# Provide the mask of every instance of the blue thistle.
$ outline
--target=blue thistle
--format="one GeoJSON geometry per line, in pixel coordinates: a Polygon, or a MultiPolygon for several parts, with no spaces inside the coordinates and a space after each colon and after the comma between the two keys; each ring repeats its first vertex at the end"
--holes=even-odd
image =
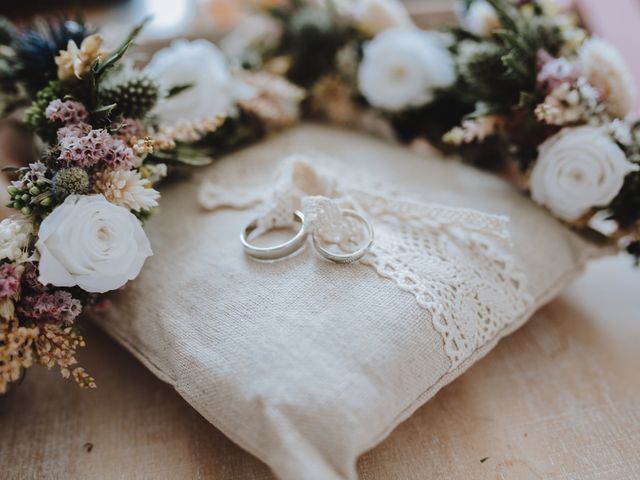
{"type": "Polygon", "coordinates": [[[56,20],[40,21],[24,31],[19,32],[12,45],[16,54],[15,61],[15,76],[17,81],[24,82],[30,91],[35,92],[46,86],[50,81],[57,79],[57,67],[55,63],[55,58],[61,50],[66,50],[69,40],[73,40],[78,46],[91,32],[83,23],[58,19],[56,20]]]}

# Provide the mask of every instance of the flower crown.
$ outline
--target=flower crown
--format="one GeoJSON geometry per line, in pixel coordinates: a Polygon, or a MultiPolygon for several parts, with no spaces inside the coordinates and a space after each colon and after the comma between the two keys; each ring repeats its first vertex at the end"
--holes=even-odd
{"type": "Polygon", "coordinates": [[[82,310],[109,308],[101,293],[118,289],[137,276],[152,249],[141,225],[157,208],[160,195],[155,187],[166,175],[210,162],[214,157],[262,138],[267,132],[296,123],[301,115],[324,118],[342,125],[376,129],[393,138],[417,146],[426,141],[473,164],[503,175],[570,226],[640,257],[640,122],[629,115],[636,95],[633,82],[619,53],[604,40],[588,37],[569,12],[561,11],[553,1],[466,0],[459,11],[462,26],[436,32],[417,29],[400,3],[393,0],[332,1],[328,0],[266,1],[221,41],[222,51],[206,40],[178,41],[155,54],[143,69],[125,55],[144,26],[142,22],[118,48],[106,48],[100,35],[81,22],[52,20],[22,28],[0,21],[0,104],[6,116],[24,107],[24,122],[41,141],[34,142],[38,159],[26,167],[12,168],[8,205],[18,213],[0,223],[0,393],[34,364],[59,367],[64,377],[72,376],[82,387],[95,387],[94,379],[76,364],[75,353],[84,344],[76,321],[82,310]]]}

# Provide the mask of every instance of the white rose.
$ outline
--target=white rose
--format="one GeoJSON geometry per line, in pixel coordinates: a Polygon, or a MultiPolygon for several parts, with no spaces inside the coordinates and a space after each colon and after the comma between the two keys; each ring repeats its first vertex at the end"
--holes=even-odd
{"type": "Polygon", "coordinates": [[[154,110],[163,124],[174,124],[184,121],[200,120],[227,113],[232,109],[239,94],[239,89],[226,63],[225,57],[215,45],[206,40],[199,39],[194,41],[176,40],[168,47],[157,52],[145,69],[165,90],[178,85],[191,84],[190,88],[170,98],[161,100],[154,110]]]}
{"type": "Polygon", "coordinates": [[[549,208],[558,217],[567,221],[573,221],[578,219],[594,207],[605,207],[612,201],[622,188],[626,175],[639,168],[627,160],[625,154],[603,129],[589,126],[574,128],[566,128],[543,143],[539,149],[539,156],[533,170],[530,181],[531,194],[534,201],[549,208]]]}
{"type": "Polygon", "coordinates": [[[373,36],[387,29],[395,27],[409,27],[414,25],[408,12],[402,4],[397,0],[361,0],[356,5],[354,14],[358,28],[367,34],[373,36]]]}
{"type": "Polygon", "coordinates": [[[488,37],[496,30],[500,28],[501,24],[495,9],[485,0],[476,0],[472,2],[467,11],[462,13],[461,18],[462,25],[470,32],[482,37],[488,37]]]}
{"type": "Polygon", "coordinates": [[[607,110],[611,114],[616,117],[622,118],[634,108],[637,95],[637,89],[632,75],[624,59],[618,50],[611,44],[603,39],[595,38],[589,38],[581,47],[578,52],[581,68],[588,82],[596,88],[602,96],[607,110]]]}
{"type": "Polygon", "coordinates": [[[364,46],[364,56],[359,68],[358,75],[359,89],[371,105],[395,112],[410,107],[419,107],[432,101],[436,89],[450,86],[456,79],[454,63],[441,35],[412,28],[393,28],[382,32],[364,46]]]}
{"type": "Polygon", "coordinates": [[[89,292],[101,293],[119,288],[128,281],[137,277],[147,257],[152,255],[151,247],[138,219],[125,208],[110,203],[101,195],[91,195],[87,196],[71,195],[41,223],[36,247],[40,254],[40,283],[63,287],[77,286],[89,292]]]}

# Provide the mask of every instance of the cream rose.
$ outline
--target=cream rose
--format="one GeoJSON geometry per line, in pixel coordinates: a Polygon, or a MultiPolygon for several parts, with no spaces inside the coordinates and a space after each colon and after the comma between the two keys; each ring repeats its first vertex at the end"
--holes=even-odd
{"type": "Polygon", "coordinates": [[[627,174],[639,168],[627,160],[626,155],[603,129],[589,126],[574,128],[566,128],[542,144],[539,149],[539,156],[532,173],[530,183],[532,198],[538,203],[547,207],[558,217],[567,221],[577,220],[592,208],[607,206],[619,192],[622,187],[627,174]]]}
{"type": "Polygon", "coordinates": [[[436,89],[450,86],[456,79],[454,63],[441,35],[433,32],[427,32],[414,28],[392,28],[379,34],[365,46],[363,59],[359,67],[358,76],[359,89],[371,105],[391,111],[397,111],[411,107],[419,107],[428,103],[432,100],[436,89]]]}
{"type": "Polygon", "coordinates": [[[626,62],[618,50],[611,43],[599,38],[589,38],[579,49],[579,59],[581,68],[588,82],[597,89],[602,96],[607,111],[612,115],[619,118],[625,117],[634,108],[637,97],[637,89],[632,75],[626,62]]]}
{"type": "Polygon", "coordinates": [[[408,27],[414,25],[405,7],[397,0],[362,0],[356,3],[354,14],[358,28],[367,34],[373,36],[385,30],[395,27],[408,27]]]}
{"type": "Polygon", "coordinates": [[[165,89],[180,85],[190,84],[190,88],[170,98],[161,100],[154,111],[159,117],[162,124],[174,124],[184,121],[196,121],[227,113],[231,110],[241,92],[228,67],[223,53],[212,43],[206,40],[199,39],[194,41],[176,40],[168,47],[157,52],[144,70],[165,89]]]}
{"type": "Polygon", "coordinates": [[[91,195],[87,196],[71,195],[41,223],[36,247],[40,254],[40,283],[63,287],[77,286],[89,292],[102,293],[119,288],[138,275],[147,257],[152,255],[151,247],[138,219],[125,208],[110,203],[101,195],[91,195]]]}

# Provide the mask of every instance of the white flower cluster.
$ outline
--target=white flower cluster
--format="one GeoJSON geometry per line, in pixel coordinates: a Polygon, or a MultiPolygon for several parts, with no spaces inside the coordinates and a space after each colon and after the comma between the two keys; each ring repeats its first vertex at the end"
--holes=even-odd
{"type": "Polygon", "coordinates": [[[201,120],[231,113],[237,100],[256,93],[236,80],[229,69],[224,54],[212,43],[206,40],[200,39],[189,42],[185,40],[176,40],[168,47],[157,52],[146,67],[145,72],[153,78],[166,90],[174,86],[189,86],[191,87],[170,98],[165,98],[160,101],[153,113],[157,115],[163,125],[174,125],[181,122],[201,120]]]}
{"type": "Polygon", "coordinates": [[[437,90],[451,86],[456,80],[455,66],[446,44],[447,37],[441,34],[423,31],[416,28],[392,28],[384,31],[364,46],[364,55],[359,68],[358,77],[359,89],[371,105],[389,111],[396,111],[423,106],[431,102],[437,90]]]}
{"type": "Polygon", "coordinates": [[[31,221],[22,215],[17,215],[5,219],[0,222],[0,259],[6,259],[18,263],[22,263],[29,260],[28,248],[33,232],[33,226],[31,221]]]}

